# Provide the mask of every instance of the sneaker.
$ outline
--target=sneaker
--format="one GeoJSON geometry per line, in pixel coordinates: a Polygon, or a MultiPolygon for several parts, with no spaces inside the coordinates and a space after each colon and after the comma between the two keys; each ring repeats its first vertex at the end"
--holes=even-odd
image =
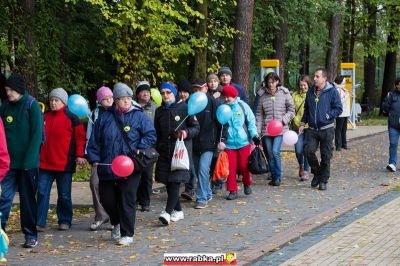
{"type": "Polygon", "coordinates": [[[106,219],[105,220],[95,221],[90,225],[90,229],[93,231],[95,231],[100,228],[100,226],[108,222],[110,220],[106,219]]]}
{"type": "Polygon", "coordinates": [[[184,219],[184,215],[183,211],[176,211],[174,210],[171,215],[170,218],[170,219],[172,222],[176,222],[180,220],[184,219]]]}
{"type": "Polygon", "coordinates": [[[238,198],[237,192],[233,191],[231,191],[227,197],[226,200],[234,200],[238,198]]]}
{"type": "Polygon", "coordinates": [[[171,215],[168,213],[164,211],[162,211],[159,217],[159,220],[165,225],[169,225],[171,220],[171,215]]]}
{"type": "Polygon", "coordinates": [[[300,181],[305,181],[309,179],[309,175],[307,171],[304,171],[302,176],[300,177],[300,181]]]}
{"type": "Polygon", "coordinates": [[[207,199],[208,202],[212,200],[214,198],[211,196],[210,195],[207,199]]]}
{"type": "Polygon", "coordinates": [[[248,195],[252,194],[252,190],[250,186],[251,185],[244,185],[244,194],[247,195],[248,195]]]}
{"type": "Polygon", "coordinates": [[[196,207],[195,205],[195,209],[203,209],[207,207],[207,203],[205,203],[197,202],[196,207]]]}
{"type": "Polygon", "coordinates": [[[45,232],[46,231],[46,227],[37,225],[36,228],[38,233],[39,232],[45,232]]]}
{"type": "Polygon", "coordinates": [[[33,248],[37,246],[38,242],[36,239],[32,238],[27,238],[29,239],[26,239],[24,244],[23,245],[24,248],[33,248]]]}
{"type": "Polygon", "coordinates": [[[393,164],[388,164],[386,168],[388,170],[392,172],[396,172],[396,166],[393,164]]]}
{"type": "Polygon", "coordinates": [[[58,230],[63,231],[65,231],[69,229],[71,227],[67,224],[59,224],[58,229],[58,230]]]}
{"type": "Polygon", "coordinates": [[[193,189],[192,191],[189,191],[185,190],[185,191],[181,193],[181,197],[186,200],[193,201],[194,199],[194,193],[193,189]]]}
{"type": "Polygon", "coordinates": [[[119,240],[117,239],[121,238],[120,228],[120,224],[116,225],[115,225],[112,230],[111,233],[111,238],[114,240],[119,240]]]}
{"type": "Polygon", "coordinates": [[[127,246],[133,243],[133,237],[132,237],[125,236],[121,238],[117,243],[118,245],[127,246]]]}

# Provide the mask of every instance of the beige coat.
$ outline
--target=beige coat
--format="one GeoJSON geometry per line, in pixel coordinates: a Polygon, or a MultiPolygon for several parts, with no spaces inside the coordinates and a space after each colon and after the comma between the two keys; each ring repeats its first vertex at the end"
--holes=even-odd
{"type": "Polygon", "coordinates": [[[288,126],[290,122],[293,118],[295,113],[294,103],[289,91],[287,88],[280,86],[277,90],[273,96],[268,88],[263,87],[257,92],[259,96],[259,103],[257,108],[256,117],[256,122],[258,134],[261,136],[266,134],[266,127],[271,120],[278,120],[282,122],[284,126],[283,133],[288,130],[288,126]]]}

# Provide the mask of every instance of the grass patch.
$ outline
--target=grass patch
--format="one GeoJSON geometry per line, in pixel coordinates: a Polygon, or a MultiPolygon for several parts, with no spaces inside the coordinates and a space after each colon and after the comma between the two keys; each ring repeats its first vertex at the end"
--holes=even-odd
{"type": "Polygon", "coordinates": [[[86,165],[78,166],[77,165],[76,171],[73,175],[72,179],[73,179],[74,182],[81,182],[88,181],[90,180],[91,170],[91,166],[88,164],[84,164],[86,165]]]}
{"type": "Polygon", "coordinates": [[[375,108],[373,112],[369,115],[365,114],[367,113],[362,113],[359,121],[357,124],[357,125],[362,126],[383,126],[387,125],[387,117],[385,116],[379,116],[379,109],[377,108],[375,108]]]}

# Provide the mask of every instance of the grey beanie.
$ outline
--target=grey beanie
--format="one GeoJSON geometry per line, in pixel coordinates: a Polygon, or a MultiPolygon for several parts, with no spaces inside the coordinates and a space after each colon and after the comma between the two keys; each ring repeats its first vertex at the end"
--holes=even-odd
{"type": "Polygon", "coordinates": [[[60,99],[64,104],[67,104],[68,98],[68,93],[62,88],[56,88],[51,91],[49,95],[49,99],[53,98],[51,97],[56,97],[60,99]]]}
{"type": "Polygon", "coordinates": [[[133,97],[133,92],[131,88],[127,85],[124,83],[118,83],[114,85],[113,92],[113,98],[116,99],[123,97],[133,97]]]}
{"type": "Polygon", "coordinates": [[[218,71],[218,77],[219,77],[223,74],[230,74],[228,75],[232,76],[232,72],[230,68],[228,67],[221,67],[218,71]]]}

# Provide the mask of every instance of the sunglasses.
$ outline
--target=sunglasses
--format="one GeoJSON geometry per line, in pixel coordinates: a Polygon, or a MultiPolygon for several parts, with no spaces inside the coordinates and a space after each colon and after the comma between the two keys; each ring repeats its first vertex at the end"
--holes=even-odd
{"type": "Polygon", "coordinates": [[[171,91],[169,91],[165,90],[159,93],[162,95],[169,95],[173,92],[171,91]]]}

